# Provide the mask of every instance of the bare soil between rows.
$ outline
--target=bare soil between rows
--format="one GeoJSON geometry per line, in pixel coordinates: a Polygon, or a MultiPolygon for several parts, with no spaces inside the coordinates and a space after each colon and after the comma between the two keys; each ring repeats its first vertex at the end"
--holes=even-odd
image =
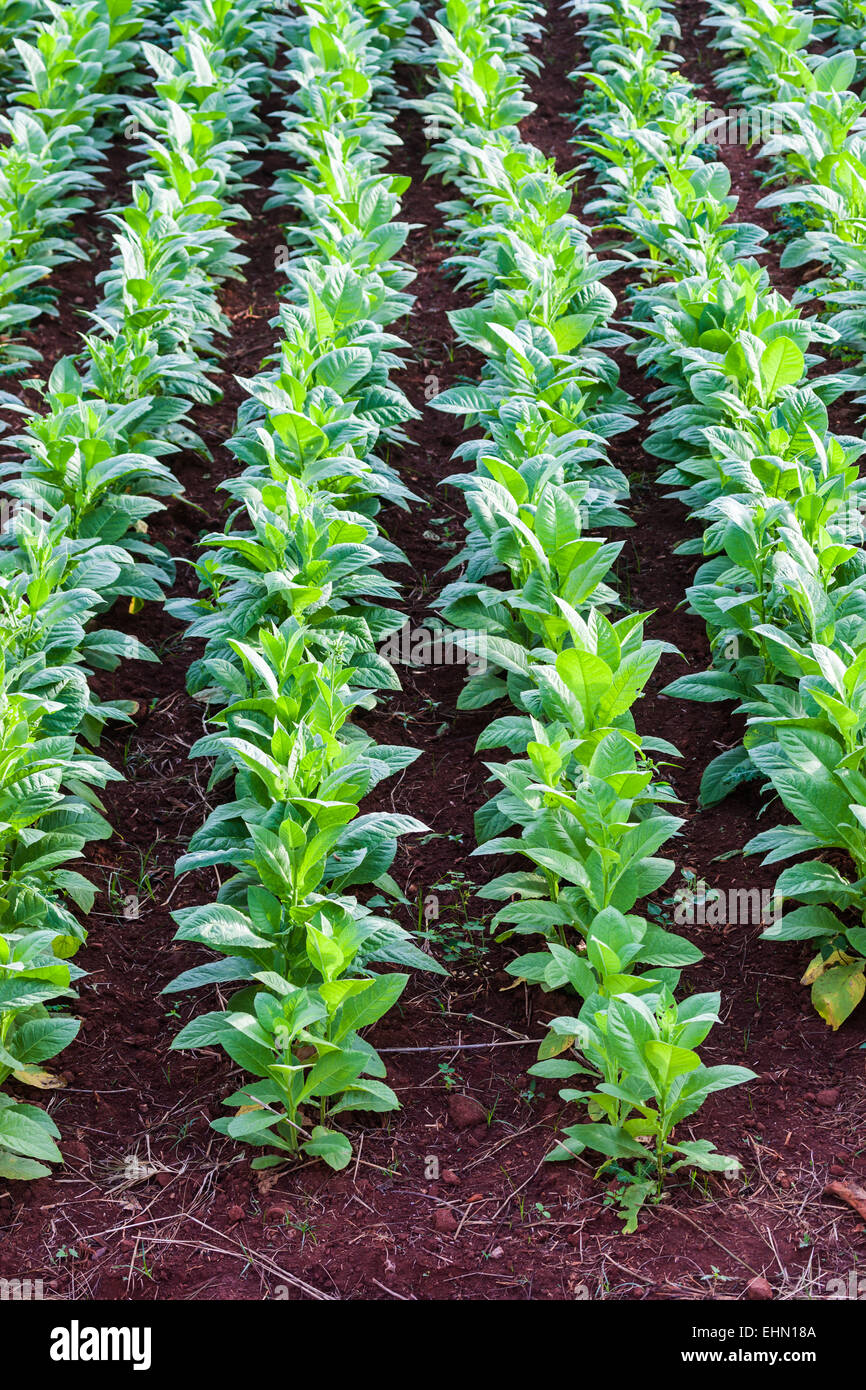
{"type": "MultiPolygon", "coordinates": [[[[204,953],[172,944],[171,911],[214,892],[212,874],[173,878],[173,865],[208,806],[205,769],[186,755],[202,729],[202,708],[185,695],[184,671],[199,649],[156,604],[133,617],[112,615],[159,651],[162,665],[134,663],[99,681],[100,694],[139,701],[135,729],[112,734],[103,750],[128,778],[106,798],[115,838],[93,850],[90,871],[102,889],[80,961],[90,973],[81,990],[79,1039],[58,1059],[68,1085],[47,1101],[63,1132],[66,1167],[52,1180],[0,1187],[0,1277],[41,1277],[55,1299],[569,1299],[738,1299],[754,1276],[764,1275],[779,1298],[827,1297],[827,1279],[850,1271],[866,1254],[865,1228],[853,1211],[822,1193],[832,1179],[864,1180],[862,1014],[833,1034],[814,1013],[800,984],[804,952],[759,942],[759,927],[688,928],[706,955],[686,976],[684,989],[720,989],[724,1018],[702,1051],[707,1063],[742,1062],[760,1075],[752,1085],[713,1097],[687,1129],[743,1160],[743,1181],[675,1186],[626,1238],[607,1191],[585,1162],[545,1165],[557,1126],[575,1119],[550,1082],[531,1086],[525,1073],[547,1018],[572,1007],[568,999],[519,986],[502,969],[514,951],[460,925],[481,916],[486,904],[438,886],[459,874],[478,886],[500,866],[473,856],[473,813],[488,795],[474,740],[490,716],[456,712],[460,668],[407,671],[403,691],[364,721],[376,737],[421,748],[419,760],[372,802],[420,816],[432,833],[406,841],[394,871],[413,903],[436,891],[442,924],[452,920],[475,947],[460,954],[449,978],[414,976],[402,1001],[372,1032],[403,1108],[353,1126],[356,1161],[339,1175],[314,1162],[275,1175],[250,1172],[251,1154],[208,1128],[237,1077],[223,1054],[169,1052],[179,1026],[216,999],[159,996],[160,988],[204,953]],[[130,893],[141,900],[138,919],[124,918],[119,904],[130,893]]],[[[417,270],[415,311],[399,330],[411,345],[401,383],[423,415],[395,462],[420,498],[410,513],[384,512],[383,526],[408,554],[403,606],[411,623],[423,623],[461,531],[461,495],[441,487],[460,437],[458,422],[425,406],[431,377],[443,388],[481,370],[476,355],[455,345],[446,312],[464,302],[442,268],[441,186],[423,179],[424,136],[411,112],[398,122],[404,141],[394,167],[413,176],[403,215],[415,224],[405,256],[417,270]]],[[[214,462],[184,456],[177,467],[186,495],[157,519],[158,533],[178,558],[189,560],[200,535],[222,522],[217,484],[235,468],[223,446],[243,395],[233,375],[251,375],[273,343],[280,225],[257,192],[241,230],[249,257],[248,282],[228,287],[225,302],[234,330],[223,364],[221,405],[196,413],[214,462]]],[[[726,707],[678,703],[657,693],[684,665],[667,657],[636,715],[640,729],[672,739],[683,755],[671,774],[687,820],[672,857],[713,887],[771,887],[773,875],[737,853],[755,831],[761,797],[746,789],[711,811],[696,810],[697,787],[706,761],[738,736],[726,707]]],[[[710,660],[702,623],[682,607],[696,561],[671,554],[687,531],[682,508],[659,490],[638,429],[620,440],[613,459],[631,478],[634,521],[617,577],[630,603],[655,611],[648,632],[673,642],[696,670],[710,660]]],[[[551,4],[528,136],[568,169],[577,159],[567,140],[578,91],[566,78],[578,57],[573,22],[551,4]]],[[[64,293],[62,318],[42,331],[48,361],[75,345],[77,305],[64,293]]],[[[701,81],[708,71],[696,5],[682,13],[689,75],[701,81]]],[[[742,151],[734,175],[743,215],[760,221],[751,156],[742,151]]],[[[640,400],[649,388],[623,356],[623,384],[640,400]]],[[[86,307],[95,302],[91,269],[78,274],[75,293],[86,307]]],[[[177,592],[190,592],[195,575],[181,563],[177,592]]],[[[269,153],[260,182],[263,189],[279,157],[269,153]]],[[[82,233],[100,251],[95,224],[82,233]]]]}

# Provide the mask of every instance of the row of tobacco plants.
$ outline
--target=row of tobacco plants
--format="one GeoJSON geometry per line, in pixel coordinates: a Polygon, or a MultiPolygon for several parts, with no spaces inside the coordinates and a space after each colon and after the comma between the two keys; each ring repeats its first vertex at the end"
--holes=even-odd
{"type": "Polygon", "coordinates": [[[406,559],[376,523],[383,501],[405,508],[412,497],[382,454],[416,413],[391,378],[404,344],[388,327],[410,310],[411,269],[397,258],[410,228],[400,218],[400,199],[409,181],[385,171],[397,101],[392,68],[412,53],[413,3],[360,7],[347,0],[307,0],[289,27],[282,77],[291,88],[280,121],[287,166],[277,175],[271,205],[291,208],[285,290],[278,317],[279,340],[257,377],[241,382],[247,394],[229,448],[242,468],[224,487],[234,504],[226,531],[205,537],[198,565],[200,596],[170,605],[207,647],[190,669],[189,689],[209,705],[211,731],[193,747],[192,756],[213,759],[212,786],[228,781],[231,789],[192,840],[177,869],[228,869],[215,900],[175,912],[177,939],[206,945],[218,958],[177,977],[170,992],[226,983],[232,987],[226,1007],[192,1018],[173,1042],[177,1049],[219,1045],[252,1078],[224,1100],[232,1114],[212,1122],[218,1131],[262,1149],[252,1166],[266,1168],[301,1152],[341,1169],[352,1157],[351,1141],[333,1122],[352,1111],[385,1112],[398,1108],[382,1060],[361,1032],[396,1003],[409,980],[405,970],[377,970],[382,964],[442,970],[382,908],[405,899],[389,873],[400,837],[427,829],[409,814],[358,812],[363,797],[419,756],[413,748],[376,744],[361,728],[362,713],[400,682],[379,648],[402,626],[397,583],[382,570],[406,559]]]}
{"type": "MultiPolygon", "coordinates": [[[[143,42],[141,53],[156,75],[151,98],[126,97],[139,133],[129,204],[115,215],[115,253],[101,280],[102,298],[77,358],[60,360],[40,390],[41,408],[27,413],[12,395],[3,402],[26,416],[0,467],[4,493],[16,508],[0,543],[0,592],[3,612],[0,711],[0,1078],[47,1091],[61,1082],[41,1066],[74,1039],[79,1023],[63,1010],[83,972],[73,959],[87,935],[73,909],[91,910],[95,889],[73,866],[89,841],[111,835],[98,791],[118,775],[96,751],[105,724],[131,719],[129,702],[101,702],[90,688],[93,671],[114,669],[122,659],[156,659],[139,641],[103,623],[113,604],[160,600],[174,577],[170,556],[148,536],[148,520],[180,487],[165,459],[180,448],[205,449],[186,422],[192,405],[215,396],[208,377],[227,327],[216,298],[221,279],[238,273],[239,256],[230,226],[242,213],[232,202],[251,166],[243,151],[262,131],[254,110],[274,63],[270,25],[259,18],[254,0],[239,6],[190,0],[174,15],[162,49],[143,42]]],[[[45,275],[72,243],[46,234],[80,205],[65,198],[74,181],[86,187],[105,140],[94,132],[116,79],[130,90],[146,81],[130,72],[136,9],[97,4],[54,12],[33,45],[16,43],[27,76],[8,98],[15,109],[6,126],[12,141],[0,157],[10,178],[23,176],[39,130],[46,159],[33,173],[36,191],[30,200],[0,177],[0,192],[31,213],[34,239],[18,238],[15,220],[0,223],[7,258],[22,262],[3,283],[9,295],[45,275]],[[51,214],[41,217],[42,177],[57,180],[51,214]]],[[[0,1091],[0,1177],[23,1179],[41,1177],[60,1156],[57,1127],[43,1108],[0,1091]]],[[[30,319],[32,303],[10,308],[7,294],[4,325],[30,319]]],[[[13,365],[31,354],[12,348],[13,365]]]]}
{"type": "MultiPolygon", "coordinates": [[[[703,775],[701,801],[712,805],[745,780],[760,779],[795,820],[758,833],[745,848],[771,864],[815,852],[842,851],[854,865],[847,875],[824,859],[811,858],[784,869],[776,883],[776,901],[798,903],[763,933],[768,940],[813,940],[818,948],[805,976],[816,1008],[835,1029],[863,998],[866,963],[866,742],[866,576],[857,467],[863,441],[830,433],[827,406],[860,383],[854,373],[817,374],[822,358],[810,348],[839,342],[839,329],[819,316],[807,317],[775,291],[759,259],[767,233],[735,219],[728,171],[709,142],[716,132],[701,121],[706,107],[678,70],[676,22],[666,9],[624,0],[584,26],[580,35],[591,57],[580,72],[586,84],[581,140],[599,177],[600,194],[589,210],[627,234],[626,250],[642,278],[632,297],[629,325],[637,336],[636,359],[657,386],[649,401],[658,410],[645,449],[671,466],[659,476],[704,530],[701,537],[681,543],[678,551],[704,555],[687,598],[707,625],[714,662],[712,670],[682,677],[667,688],[667,694],[705,701],[736,700],[747,721],[744,742],[714,760],[703,775]]],[[[809,81],[827,110],[837,105],[851,66],[843,55],[812,60],[809,81]]]]}
{"type": "Polygon", "coordinates": [[[524,81],[538,66],[529,51],[538,6],[518,0],[472,4],[451,0],[434,26],[432,93],[420,105],[435,142],[427,162],[459,195],[442,206],[454,250],[449,264],[480,300],[450,315],[455,334],[485,359],[480,382],[449,389],[431,403],[483,430],[457,449],[468,470],[447,480],[463,492],[468,512],[466,544],[453,563],[462,573],[442,594],[439,609],[483,667],[466,684],[458,704],[468,710],[507,700],[513,711],[494,719],[478,740],[478,750],[508,750],[509,761],[486,763],[499,789],[476,815],[477,854],[515,856],[527,866],[498,875],[480,894],[502,904],[492,920],[501,940],[530,937],[533,948],[510,962],[508,972],[547,991],[574,991],[576,1012],[552,1020],[531,1073],[572,1082],[560,1095],[584,1109],[586,1119],[567,1128],[549,1157],[563,1160],[588,1150],[629,1168],[618,1193],[630,1231],[644,1200],[659,1197],[667,1174],[690,1168],[736,1172],[736,1160],[718,1154],[708,1140],[676,1140],[673,1132],[713,1092],[753,1078],[742,1066],[704,1066],[697,1051],[718,1018],[718,994],[676,997],[682,968],[701,959],[695,946],[649,921],[635,909],[671,876],[674,861],[657,853],[683,824],[657,764],[678,756],[672,744],[637,732],[632,711],[667,644],[644,638],[645,613],[624,612],[610,573],[622,545],[585,532],[626,525],[627,480],[608,460],[608,441],[631,426],[635,408],[620,387],[609,350],[629,340],[608,323],[617,305],[603,279],[613,266],[598,261],[571,210],[573,181],[521,137],[517,123],[531,112],[524,81]]]}
{"type": "Polygon", "coordinates": [[[850,87],[862,87],[866,10],[857,0],[828,0],[817,9],[780,0],[771,5],[711,0],[710,13],[704,22],[714,33],[711,45],[726,61],[713,76],[718,87],[744,104],[739,114],[747,116],[745,133],[756,143],[761,173],[773,191],[758,205],[776,209],[785,241],[780,262],[782,268],[810,267],[807,281],[794,298],[824,316],[839,335],[838,348],[861,359],[866,352],[866,176],[862,122],[866,101],[850,87]]]}

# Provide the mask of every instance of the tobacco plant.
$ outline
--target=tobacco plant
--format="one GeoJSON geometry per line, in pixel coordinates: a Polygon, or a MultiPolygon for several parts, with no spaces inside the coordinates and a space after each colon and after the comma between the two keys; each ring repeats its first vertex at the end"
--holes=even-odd
{"type": "Polygon", "coordinates": [[[412,495],[378,450],[416,413],[391,379],[403,343],[387,326],[409,309],[411,270],[396,258],[410,228],[398,218],[405,182],[382,169],[392,135],[390,71],[407,41],[415,6],[375,7],[376,29],[363,10],[341,0],[305,3],[286,71],[295,82],[284,118],[284,150],[298,164],[280,172],[272,202],[295,207],[278,346],[255,377],[241,381],[247,394],[230,447],[244,468],[224,486],[237,504],[223,533],[206,536],[197,566],[202,594],[172,607],[206,643],[205,655],[190,668],[190,689],[210,706],[212,730],[191,752],[214,759],[212,785],[230,778],[234,793],[195,834],[177,870],[228,866],[217,900],[177,912],[178,938],[217,950],[223,959],[182,974],[168,989],[178,991],[222,981],[240,985],[223,1008],[191,1019],[174,1040],[178,1049],[218,1044],[253,1078],[225,1099],[235,1115],[213,1122],[218,1131],[265,1151],[252,1160],[256,1169],[304,1154],[342,1169],[353,1152],[339,1118],[353,1111],[390,1111],[399,1105],[380,1058],[363,1032],[399,1000],[409,976],[391,965],[443,971],[396,922],[366,905],[371,891],[405,902],[391,871],[400,837],[427,829],[414,817],[378,810],[361,813],[360,801],[417,756],[415,749],[375,744],[361,726],[379,691],[400,688],[396,673],[378,648],[402,626],[397,585],[380,567],[406,560],[374,520],[384,500],[406,507],[412,495]]]}
{"type": "MultiPolygon", "coordinates": [[[[217,305],[217,285],[240,265],[229,223],[238,215],[227,195],[241,168],[242,141],[232,140],[230,107],[242,125],[255,95],[243,99],[244,71],[254,93],[263,79],[261,66],[242,63],[246,33],[255,52],[269,52],[258,22],[245,31],[241,18],[253,9],[193,0],[176,19],[182,38],[170,56],[147,50],[156,72],[170,67],[174,85],[157,83],[156,97],[135,106],[143,124],[164,138],[145,139],[129,208],[112,215],[117,232],[114,259],[101,278],[105,296],[78,356],[60,360],[39,390],[42,408],[32,413],[10,396],[3,404],[25,417],[0,470],[9,518],[0,535],[0,598],[3,614],[0,720],[3,724],[0,804],[0,1080],[50,1091],[62,1082],[40,1066],[73,1040],[79,1024],[59,1012],[84,972],[71,959],[87,936],[79,917],[93,907],[94,887],[73,867],[90,841],[111,834],[97,793],[118,774],[94,752],[106,722],[131,719],[132,703],[96,700],[89,677],[126,659],[155,659],[138,640],[105,626],[105,614],[120,599],[132,608],[161,597],[175,574],[172,559],[148,534],[148,521],[180,487],[164,458],[182,447],[205,448],[185,422],[194,401],[216,397],[208,377],[224,322],[217,305]]],[[[111,130],[95,120],[112,106],[112,87],[131,68],[141,11],[101,0],[75,12],[53,8],[34,45],[18,44],[32,86],[17,93],[22,109],[10,119],[37,150],[47,143],[83,188],[111,130]]],[[[0,1174],[20,1180],[43,1176],[60,1157],[57,1128],[46,1112],[15,1098],[0,1094],[0,1174]]],[[[10,145],[0,167],[23,179],[15,215],[28,219],[29,235],[16,242],[15,221],[6,224],[13,245],[28,257],[55,256],[25,185],[29,168],[10,145]]],[[[46,225],[64,226],[69,213],[63,177],[46,225]]],[[[17,306],[10,321],[26,322],[33,314],[17,306]]],[[[22,263],[18,287],[34,278],[22,263]]],[[[57,239],[55,260],[63,258],[65,242],[57,239]]]]}
{"type": "MultiPolygon", "coordinates": [[[[863,938],[859,888],[863,859],[858,765],[860,616],[864,566],[856,461],[863,442],[828,433],[826,405],[859,383],[854,374],[808,375],[821,359],[809,349],[838,342],[840,323],[804,318],[773,289],[753,258],[763,241],[759,229],[733,222],[735,204],[725,166],[671,133],[671,102],[689,102],[687,86],[681,94],[633,92],[631,141],[640,143],[648,158],[639,191],[625,190],[618,158],[607,165],[603,146],[590,144],[604,186],[600,207],[621,227],[645,281],[635,294],[631,326],[643,339],[636,359],[659,384],[650,400],[660,410],[646,448],[673,465],[662,476],[704,527],[702,539],[683,543],[678,549],[707,556],[689,592],[690,606],[708,622],[715,668],[682,677],[667,688],[667,694],[708,701],[737,699],[748,720],[744,744],[717,757],[704,774],[701,798],[710,805],[745,780],[766,779],[796,823],[759,833],[746,850],[765,853],[769,863],[815,850],[842,849],[853,862],[853,879],[816,861],[784,871],[776,892],[804,902],[764,932],[769,939],[815,939],[821,949],[804,976],[819,1012],[837,1028],[864,993],[863,938]]],[[[806,91],[813,122],[823,123],[831,150],[840,148],[857,105],[841,92],[852,68],[844,54],[809,71],[789,56],[808,39],[809,17],[797,11],[784,31],[773,8],[716,5],[721,47],[733,52],[750,24],[767,39],[748,49],[747,71],[733,64],[724,80],[750,98],[785,92],[796,80],[806,91]],[[798,40],[785,50],[782,36],[798,40]]],[[[589,26],[588,43],[602,76],[611,65],[615,42],[645,48],[646,27],[631,0],[589,26]]],[[[597,131],[622,103],[596,81],[586,97],[586,127],[597,131]]],[[[782,137],[774,148],[796,158],[816,150],[801,121],[802,140],[782,137]]],[[[659,46],[671,23],[659,20],[654,36],[656,70],[668,73],[671,58],[659,46]]]]}
{"type": "MultiPolygon", "coordinates": [[[[482,297],[478,306],[451,314],[454,331],[485,358],[480,382],[456,386],[434,399],[433,407],[460,415],[484,432],[457,450],[475,469],[447,480],[463,490],[469,513],[466,544],[451,564],[463,570],[436,605],[481,666],[459,696],[460,708],[479,709],[507,697],[515,712],[496,718],[478,740],[479,749],[505,748],[516,757],[486,764],[501,788],[476,815],[477,853],[520,856],[530,867],[504,872],[480,890],[502,905],[491,922],[501,941],[532,935],[540,948],[517,956],[507,970],[547,991],[570,991],[583,998],[596,1033],[570,1019],[557,1020],[542,1045],[536,1074],[564,1077],[582,1069],[599,1078],[601,1106],[590,1092],[563,1091],[564,1098],[589,1104],[593,1124],[571,1127],[549,1158],[567,1157],[587,1149],[638,1163],[638,1176],[623,1195],[628,1230],[649,1190],[658,1199],[665,1176],[683,1165],[736,1169],[736,1161],[716,1155],[710,1143],[671,1145],[671,1129],[714,1089],[705,1068],[682,1102],[675,1072],[702,1067],[695,1053],[679,1047],[673,993],[682,967],[701,958],[698,949],[633,912],[637,902],[666,883],[675,865],[657,853],[682,824],[667,808],[676,799],[652,759],[678,756],[670,743],[638,734],[632,711],[667,644],[643,637],[644,613],[614,616],[621,603],[612,571],[622,545],[586,531],[626,524],[627,481],[607,460],[607,439],[630,427],[634,407],[620,387],[609,350],[630,340],[607,324],[616,302],[603,282],[608,266],[597,261],[571,208],[573,181],[521,140],[515,123],[531,110],[523,95],[523,73],[535,69],[524,43],[534,29],[535,6],[517,3],[470,6],[450,2],[436,25],[434,92],[418,105],[440,136],[427,160],[460,194],[442,206],[456,250],[447,263],[482,297]],[[613,1063],[590,1039],[622,1032],[622,1055],[613,1063]],[[652,1142],[656,1176],[650,1186],[641,1175],[652,1142]],[[609,1084],[621,1088],[616,1104],[602,1098],[609,1084]],[[650,1071],[643,1047],[653,1029],[650,1071]]],[[[733,1067],[718,1085],[748,1081],[753,1073],[733,1067]]]]}

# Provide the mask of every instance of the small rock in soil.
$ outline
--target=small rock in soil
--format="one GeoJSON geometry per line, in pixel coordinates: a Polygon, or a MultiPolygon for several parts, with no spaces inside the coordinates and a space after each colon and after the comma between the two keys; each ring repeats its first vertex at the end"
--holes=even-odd
{"type": "Polygon", "coordinates": [[[816,1097],[817,1104],[825,1108],[833,1108],[839,1100],[839,1087],[824,1089],[818,1093],[816,1097]]]}
{"type": "Polygon", "coordinates": [[[452,1095],[448,1102],[448,1108],[450,1119],[456,1128],[462,1129],[486,1123],[486,1112],[480,1103],[472,1097],[464,1095],[452,1095]]]}
{"type": "Polygon", "coordinates": [[[234,1224],[243,1220],[245,1216],[243,1208],[237,1205],[233,1205],[228,1208],[227,1215],[228,1219],[234,1224]]]}
{"type": "Polygon", "coordinates": [[[746,1287],[746,1295],[749,1300],[768,1300],[773,1298],[773,1291],[771,1286],[764,1277],[757,1276],[750,1281],[746,1287]]]}
{"type": "Polygon", "coordinates": [[[442,1182],[447,1185],[451,1186],[458,1185],[460,1180],[458,1176],[454,1171],[449,1169],[442,1172],[442,1182]]]}
{"type": "Polygon", "coordinates": [[[439,1233],[452,1234],[458,1229],[458,1223],[456,1218],[451,1210],[447,1208],[439,1208],[434,1215],[434,1227],[439,1233]]]}
{"type": "Polygon", "coordinates": [[[290,1213],[284,1205],[270,1205],[265,1212],[265,1219],[266,1223],[282,1223],[290,1213]]]}

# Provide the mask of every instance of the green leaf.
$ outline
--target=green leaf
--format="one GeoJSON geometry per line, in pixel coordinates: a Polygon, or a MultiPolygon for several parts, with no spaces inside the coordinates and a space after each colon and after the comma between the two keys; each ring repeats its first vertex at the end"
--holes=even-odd
{"type": "Polygon", "coordinates": [[[842,921],[829,909],[820,905],[812,905],[798,908],[784,915],[761,933],[761,939],[778,941],[815,939],[823,937],[830,937],[843,933],[844,927],[842,921]]]}
{"type": "Polygon", "coordinates": [[[400,997],[408,982],[408,975],[394,972],[376,977],[371,987],[361,994],[350,997],[341,1006],[332,1026],[331,1036],[333,1041],[339,1041],[350,1033],[355,1032],[375,1022],[387,1012],[400,997]]]}
{"type": "Polygon", "coordinates": [[[52,1170],[47,1166],[34,1160],[10,1153],[0,1152],[0,1178],[17,1181],[33,1181],[51,1175],[52,1170]]]}
{"type": "Polygon", "coordinates": [[[609,666],[597,656],[577,648],[569,648],[558,655],[556,662],[556,672],[580,703],[587,726],[592,726],[595,709],[602,696],[612,684],[613,674],[609,666]]]}
{"type": "Polygon", "coordinates": [[[738,1170],[741,1165],[735,1158],[718,1153],[710,1141],[702,1140],[699,1141],[686,1141],[675,1146],[675,1151],[685,1156],[681,1161],[671,1165],[671,1171],[675,1171],[682,1167],[695,1167],[712,1172],[727,1172],[738,1170]]]}
{"type": "Polygon", "coordinates": [[[815,67],[814,73],[817,89],[822,92],[843,92],[850,88],[856,73],[857,61],[854,52],[848,49],[822,61],[815,67]]]}
{"type": "Polygon", "coordinates": [[[303,1152],[312,1157],[321,1157],[334,1171],[339,1171],[347,1166],[352,1156],[352,1147],[345,1135],[318,1125],[313,1129],[311,1139],[301,1145],[303,1152]]]}
{"type": "Polygon", "coordinates": [[[735,676],[725,672],[709,670],[680,677],[664,687],[661,693],[667,697],[686,699],[703,702],[717,702],[727,700],[741,699],[743,695],[742,686],[735,676]]]}
{"type": "Polygon", "coordinates": [[[697,1052],[658,1040],[650,1040],[645,1047],[645,1057],[663,1093],[669,1089],[672,1082],[679,1076],[696,1070],[702,1064],[697,1052]]]}
{"type": "Polygon", "coordinates": [[[24,1157],[50,1162],[62,1163],[62,1155],[54,1141],[58,1134],[57,1128],[46,1114],[33,1106],[16,1104],[0,1109],[0,1146],[24,1157]]]}
{"type": "Polygon", "coordinates": [[[611,1125],[590,1123],[567,1127],[563,1133],[573,1147],[563,1153],[558,1152],[558,1148],[565,1148],[565,1139],[548,1157],[551,1161],[573,1157],[587,1148],[615,1158],[637,1158],[646,1159],[649,1155],[649,1150],[632,1137],[624,1128],[611,1125]]]}
{"type": "Polygon", "coordinates": [[[762,353],[760,367],[766,401],[771,403],[784,387],[797,385],[804,373],[805,366],[803,352],[792,339],[782,334],[772,340],[762,353]]]}

